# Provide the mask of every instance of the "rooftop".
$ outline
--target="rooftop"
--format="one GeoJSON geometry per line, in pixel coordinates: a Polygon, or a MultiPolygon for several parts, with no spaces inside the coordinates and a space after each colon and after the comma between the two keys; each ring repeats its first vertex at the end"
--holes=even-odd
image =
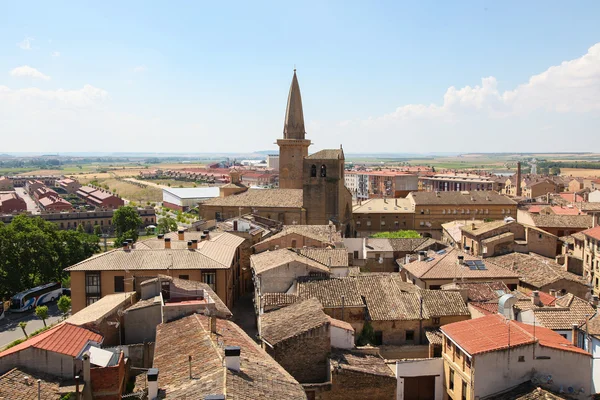
{"type": "Polygon", "coordinates": [[[61,381],[56,377],[35,372],[29,372],[28,370],[20,368],[13,368],[0,377],[0,399],[38,400],[38,378],[40,382],[41,399],[60,399],[62,395],[67,394],[61,386],[61,381]]]}
{"type": "Polygon", "coordinates": [[[511,221],[507,222],[503,220],[495,221],[488,222],[467,224],[461,227],[462,232],[464,232],[473,236],[478,237],[492,231],[512,224],[516,224],[516,221],[511,221]]]}
{"type": "Polygon", "coordinates": [[[394,378],[396,377],[390,368],[389,368],[384,359],[377,355],[369,355],[356,352],[349,350],[335,349],[331,355],[331,363],[333,368],[369,374],[394,378]]]}
{"type": "Polygon", "coordinates": [[[456,249],[452,249],[442,254],[434,253],[430,253],[427,259],[404,264],[402,268],[407,270],[411,274],[416,277],[424,280],[431,279],[461,279],[494,280],[504,278],[519,278],[518,274],[500,266],[488,258],[482,261],[482,263],[480,258],[472,256],[456,249]],[[465,264],[472,261],[481,262],[484,267],[475,269],[465,264]],[[464,257],[464,263],[461,265],[458,264],[458,256],[464,257]]]}
{"type": "Polygon", "coordinates": [[[550,392],[529,381],[501,394],[486,398],[488,400],[559,400],[568,399],[568,397],[550,392]]]}
{"type": "Polygon", "coordinates": [[[328,225],[285,225],[280,232],[264,240],[259,243],[267,243],[290,234],[296,234],[310,238],[325,243],[331,243],[341,241],[341,235],[333,227],[333,229],[328,225]]]}
{"type": "Polygon", "coordinates": [[[472,302],[483,302],[497,299],[503,295],[512,292],[503,281],[489,281],[487,282],[455,282],[443,285],[442,286],[442,290],[449,290],[466,291],[468,300],[472,302]]]}
{"type": "Polygon", "coordinates": [[[153,366],[159,369],[159,380],[160,398],[178,398],[201,399],[210,394],[226,394],[228,399],[282,399],[303,400],[307,398],[302,386],[235,324],[227,320],[217,319],[217,335],[211,334],[209,327],[209,318],[202,315],[195,314],[175,321],[157,326],[157,331],[153,366]],[[240,359],[240,372],[227,369],[224,365],[224,348],[219,343],[229,346],[239,346],[241,350],[240,359]],[[192,380],[190,379],[190,355],[192,380]]]}
{"type": "Polygon", "coordinates": [[[471,205],[482,206],[486,204],[491,205],[505,205],[516,206],[517,203],[509,198],[494,191],[464,191],[462,192],[452,191],[442,192],[412,192],[407,196],[414,201],[415,207],[430,205],[454,205],[458,206],[471,205]]]}
{"type": "Polygon", "coordinates": [[[567,271],[553,260],[538,255],[518,253],[512,253],[504,255],[486,258],[485,260],[512,271],[519,276],[521,281],[536,288],[540,288],[558,281],[564,279],[586,285],[587,283],[586,279],[582,277],[567,271]]]}
{"type": "Polygon", "coordinates": [[[338,149],[325,149],[312,154],[305,158],[310,159],[314,159],[318,160],[327,159],[344,159],[344,154],[342,149],[338,149]]]}
{"type": "Polygon", "coordinates": [[[445,325],[441,327],[441,331],[451,340],[471,356],[484,353],[538,343],[541,346],[576,353],[587,356],[592,356],[584,350],[574,346],[571,342],[552,330],[539,326],[528,325],[517,321],[507,320],[499,314],[495,314],[445,325]],[[533,333],[535,328],[535,336],[533,333]]]}
{"type": "Polygon", "coordinates": [[[260,334],[262,339],[272,346],[315,329],[330,323],[328,316],[323,311],[323,307],[315,297],[304,301],[297,302],[284,308],[266,313],[260,316],[261,322],[261,330],[260,334]]]}
{"type": "Polygon", "coordinates": [[[334,267],[348,267],[348,255],[346,249],[314,248],[305,248],[301,249],[298,249],[298,253],[303,256],[327,266],[334,267]]]}
{"type": "Polygon", "coordinates": [[[89,323],[93,323],[97,324],[107,317],[112,315],[120,308],[124,309],[135,302],[135,292],[127,292],[125,293],[117,293],[104,296],[99,300],[69,317],[65,322],[75,325],[81,326],[89,323]]]}
{"type": "Polygon", "coordinates": [[[589,316],[594,314],[595,310],[590,303],[571,294],[568,294],[557,299],[554,306],[543,307],[533,309],[536,321],[540,323],[544,327],[555,330],[570,330],[574,324],[581,325],[589,316]]]}
{"type": "Polygon", "coordinates": [[[300,300],[296,294],[281,293],[262,293],[261,296],[262,307],[276,307],[280,306],[282,307],[287,306],[296,302],[300,300]]]}
{"type": "Polygon", "coordinates": [[[64,322],[58,325],[0,353],[0,358],[32,347],[34,348],[76,357],[86,345],[90,341],[100,343],[104,340],[102,336],[88,329],[64,322]]]}
{"type": "Polygon", "coordinates": [[[203,205],[212,206],[239,206],[244,207],[299,208],[303,206],[303,189],[268,189],[264,190],[250,189],[248,191],[238,194],[210,199],[203,203],[203,205]]]}
{"type": "Polygon", "coordinates": [[[353,214],[378,213],[389,213],[393,214],[402,213],[414,213],[414,206],[408,198],[403,198],[383,199],[373,198],[362,202],[353,206],[353,214]]]}
{"type": "Polygon", "coordinates": [[[592,217],[589,215],[561,215],[551,214],[547,215],[541,214],[540,215],[534,214],[530,214],[533,223],[536,227],[549,228],[588,228],[592,226],[592,217]]]}
{"type": "Polygon", "coordinates": [[[279,249],[272,251],[267,251],[257,254],[251,255],[250,259],[252,268],[257,275],[267,271],[292,262],[298,262],[306,265],[312,268],[325,273],[329,273],[330,271],[328,267],[307,257],[300,255],[291,249],[279,249]]]}
{"type": "Polygon", "coordinates": [[[600,240],[600,225],[593,228],[580,232],[580,233],[589,237],[591,237],[597,240],[600,240]]]}

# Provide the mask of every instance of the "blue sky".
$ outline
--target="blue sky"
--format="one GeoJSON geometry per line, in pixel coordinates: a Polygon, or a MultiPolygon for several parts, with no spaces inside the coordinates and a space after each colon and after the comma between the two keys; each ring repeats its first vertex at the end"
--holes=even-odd
{"type": "Polygon", "coordinates": [[[54,2],[3,2],[0,9],[0,151],[107,151],[232,152],[273,149],[275,139],[281,136],[286,100],[293,68],[296,64],[304,103],[308,137],[315,143],[312,150],[343,145],[347,152],[395,152],[600,151],[600,46],[599,1],[582,1],[569,4],[560,1],[358,2],[223,2],[54,2]]]}

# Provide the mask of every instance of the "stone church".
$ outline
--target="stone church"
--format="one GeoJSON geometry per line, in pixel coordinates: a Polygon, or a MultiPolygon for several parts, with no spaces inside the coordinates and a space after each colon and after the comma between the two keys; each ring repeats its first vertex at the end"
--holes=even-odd
{"type": "Polygon", "coordinates": [[[240,180],[238,171],[231,172],[231,182],[221,188],[221,196],[200,204],[200,215],[205,219],[225,220],[241,214],[254,213],[270,219],[278,220],[285,224],[326,225],[331,221],[347,237],[353,236],[354,232],[352,217],[352,196],[344,183],[344,149],[328,149],[309,155],[308,151],[311,141],[306,136],[301,94],[295,69],[288,98],[282,139],[276,140],[279,147],[279,189],[248,189],[240,180]]]}

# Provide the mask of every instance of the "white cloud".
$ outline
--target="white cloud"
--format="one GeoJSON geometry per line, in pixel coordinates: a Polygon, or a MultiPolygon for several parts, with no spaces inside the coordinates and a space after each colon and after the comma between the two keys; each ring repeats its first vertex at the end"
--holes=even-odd
{"type": "Polygon", "coordinates": [[[56,51],[55,51],[51,53],[51,56],[55,58],[60,57],[60,52],[56,51]]]}
{"type": "Polygon", "coordinates": [[[25,50],[30,50],[32,49],[31,44],[31,42],[35,39],[28,37],[27,36],[24,40],[16,44],[22,49],[25,50]]]}
{"type": "Polygon", "coordinates": [[[145,72],[147,69],[148,68],[144,65],[140,65],[133,68],[133,72],[138,73],[145,72]]]}
{"type": "Polygon", "coordinates": [[[28,77],[45,80],[50,80],[51,78],[38,70],[34,68],[27,65],[23,65],[25,66],[17,67],[10,71],[10,75],[14,77],[28,77]]]}
{"type": "Polygon", "coordinates": [[[91,106],[102,102],[108,99],[108,94],[105,90],[86,84],[81,89],[71,90],[60,89],[52,90],[45,90],[35,87],[14,90],[4,86],[0,86],[0,104],[12,104],[16,107],[25,105],[29,110],[33,110],[43,102],[47,110],[48,109],[66,107],[75,107],[82,108],[91,106]]]}

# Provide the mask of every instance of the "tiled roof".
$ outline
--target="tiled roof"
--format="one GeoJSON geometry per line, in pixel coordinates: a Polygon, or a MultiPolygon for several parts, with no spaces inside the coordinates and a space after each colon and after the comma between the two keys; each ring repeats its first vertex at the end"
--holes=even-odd
{"type": "Polygon", "coordinates": [[[80,326],[90,323],[98,323],[103,320],[103,319],[116,313],[119,308],[124,309],[135,302],[135,292],[127,292],[125,293],[117,293],[104,296],[99,300],[69,317],[65,322],[71,324],[80,326]]]}
{"type": "Polygon", "coordinates": [[[589,215],[543,215],[531,214],[530,216],[535,226],[545,228],[588,228],[592,226],[592,217],[589,215]]]}
{"type": "Polygon", "coordinates": [[[311,248],[310,248],[298,249],[298,253],[303,256],[309,258],[322,264],[327,266],[336,267],[348,267],[348,254],[346,249],[311,248]]]}
{"type": "Polygon", "coordinates": [[[593,238],[597,240],[600,240],[600,225],[593,228],[580,232],[582,234],[593,238]]]}
{"type": "Polygon", "coordinates": [[[496,302],[472,302],[468,304],[485,315],[493,315],[498,313],[498,303],[496,302]]]}
{"type": "Polygon", "coordinates": [[[455,292],[420,290],[415,290],[410,293],[403,289],[406,283],[390,274],[382,274],[380,275],[363,275],[356,277],[336,278],[321,280],[315,280],[297,283],[297,293],[300,298],[317,298],[325,308],[338,308],[342,306],[342,296],[344,296],[344,307],[362,307],[366,304],[367,311],[371,320],[412,320],[452,315],[470,315],[459,293],[455,292]],[[423,310],[419,309],[422,297],[423,310]]]}
{"type": "Polygon", "coordinates": [[[577,297],[572,294],[568,294],[556,300],[555,306],[537,308],[533,310],[536,320],[544,327],[555,330],[570,330],[574,324],[580,325],[591,315],[595,312],[594,308],[586,301],[577,297]]]}
{"type": "Polygon", "coordinates": [[[399,238],[395,239],[388,239],[393,251],[404,252],[411,252],[416,251],[416,249],[425,244],[430,242],[430,238],[399,238]]]}
{"type": "Polygon", "coordinates": [[[287,306],[296,302],[300,300],[296,294],[280,293],[265,293],[261,295],[261,299],[263,307],[282,306],[287,306]]]}
{"type": "Polygon", "coordinates": [[[596,313],[592,316],[592,317],[587,320],[587,324],[584,323],[581,327],[581,329],[586,331],[587,332],[591,335],[596,337],[600,337],[600,314],[596,313]]]}
{"type": "Polygon", "coordinates": [[[465,261],[472,260],[480,260],[480,258],[472,256],[456,249],[452,249],[444,254],[432,254],[430,258],[434,260],[426,261],[427,260],[413,262],[403,265],[403,268],[413,275],[423,280],[432,279],[462,279],[484,279],[493,280],[503,278],[518,278],[518,274],[499,266],[488,258],[484,260],[486,270],[473,270],[465,265],[458,266],[458,256],[462,255],[465,261]]]}
{"type": "Polygon", "coordinates": [[[341,241],[341,235],[333,229],[333,232],[329,225],[287,225],[282,227],[282,231],[260,242],[260,244],[275,240],[293,233],[326,243],[331,243],[341,241]]]}
{"type": "Polygon", "coordinates": [[[282,342],[315,329],[319,328],[329,323],[329,319],[323,311],[323,307],[317,299],[314,298],[298,302],[287,307],[260,315],[261,338],[271,345],[274,346],[282,342]]]}
{"type": "Polygon", "coordinates": [[[572,237],[577,240],[582,241],[586,240],[585,239],[585,235],[581,232],[577,232],[570,235],[572,237]]]}
{"type": "Polygon", "coordinates": [[[406,198],[382,199],[373,198],[362,202],[353,206],[353,214],[385,214],[414,213],[414,206],[410,200],[406,198]]]}
{"type": "Polygon", "coordinates": [[[355,331],[351,324],[347,322],[327,316],[329,320],[331,326],[334,327],[340,328],[345,330],[354,332],[355,331]]]}
{"type": "Polygon", "coordinates": [[[513,206],[518,204],[511,199],[494,191],[468,191],[464,192],[450,191],[445,192],[411,192],[408,197],[413,199],[416,207],[431,205],[443,205],[466,206],[471,205],[479,207],[486,205],[506,205],[513,206]]]}
{"type": "Polygon", "coordinates": [[[144,249],[140,249],[124,250],[120,248],[93,256],[79,263],[65,269],[65,271],[72,271],[125,270],[165,270],[169,269],[173,270],[190,269],[228,269],[231,265],[224,265],[197,251],[185,249],[162,249],[158,250],[144,249]]]}
{"type": "Polygon", "coordinates": [[[291,249],[278,249],[280,250],[268,251],[253,255],[250,257],[251,265],[256,275],[264,272],[292,262],[298,262],[306,265],[311,268],[324,273],[329,273],[329,268],[326,266],[309,258],[301,256],[291,249]]]}
{"type": "Polygon", "coordinates": [[[201,399],[210,394],[226,394],[226,399],[281,399],[306,400],[306,395],[301,385],[290,375],[232,321],[217,319],[217,336],[210,333],[208,317],[196,314],[178,320],[157,326],[157,330],[153,366],[159,369],[158,385],[161,392],[159,398],[178,398],[201,399]],[[224,365],[224,349],[221,342],[226,346],[239,346],[241,350],[240,359],[240,372],[228,370],[224,365]],[[192,356],[192,380],[190,376],[188,356],[192,356]]]}
{"type": "Polygon", "coordinates": [[[507,293],[511,293],[511,291],[503,281],[489,281],[487,282],[455,282],[443,285],[442,286],[442,290],[466,290],[468,300],[472,302],[482,302],[495,300],[507,293]]]}
{"type": "Polygon", "coordinates": [[[426,338],[427,338],[430,344],[440,346],[443,344],[443,335],[439,328],[424,328],[426,338]]]}
{"type": "Polygon", "coordinates": [[[342,149],[325,149],[320,151],[319,151],[308,156],[307,159],[344,159],[344,154],[342,149]]]}
{"type": "Polygon", "coordinates": [[[517,273],[521,281],[536,288],[540,288],[563,279],[583,284],[587,284],[585,278],[564,270],[562,266],[558,264],[553,260],[536,255],[519,253],[511,253],[509,254],[487,258],[487,260],[517,273]]]}
{"type": "Polygon", "coordinates": [[[357,372],[393,378],[395,378],[395,375],[385,362],[385,360],[379,356],[359,353],[349,350],[335,349],[331,355],[331,360],[332,368],[357,372]]]}
{"type": "Polygon", "coordinates": [[[466,224],[459,229],[464,232],[470,234],[471,236],[478,237],[489,232],[502,227],[507,226],[517,222],[513,221],[507,222],[503,220],[497,221],[485,222],[478,224],[474,224],[476,223],[470,224],[466,224]],[[476,227],[473,230],[473,225],[476,227]]]}
{"type": "Polygon", "coordinates": [[[32,347],[38,349],[54,352],[74,357],[77,356],[89,341],[93,341],[99,343],[103,342],[103,337],[99,334],[87,329],[64,322],[25,341],[0,353],[0,358],[20,351],[32,347]]]}
{"type": "Polygon", "coordinates": [[[301,208],[303,205],[303,189],[251,189],[242,193],[223,197],[219,197],[208,200],[201,205],[210,206],[232,206],[255,207],[284,208],[301,208]]]}
{"type": "Polygon", "coordinates": [[[40,399],[60,399],[62,395],[67,393],[61,393],[60,384],[60,380],[56,377],[36,372],[33,373],[21,368],[14,368],[0,377],[0,399],[13,400],[38,400],[38,378],[40,381],[40,399]]]}
{"type": "Polygon", "coordinates": [[[126,313],[129,312],[144,308],[150,306],[158,305],[159,307],[161,304],[161,297],[159,296],[155,296],[147,299],[141,300],[137,302],[126,310],[126,313]]]}
{"type": "Polygon", "coordinates": [[[600,211],[600,202],[590,202],[588,203],[582,203],[580,206],[581,210],[584,211],[600,211]]]}
{"type": "Polygon", "coordinates": [[[571,342],[552,330],[543,327],[530,325],[514,321],[508,321],[501,315],[495,314],[445,325],[441,327],[441,331],[471,356],[478,354],[522,346],[539,342],[540,346],[549,347],[559,350],[572,352],[590,356],[586,351],[575,346],[571,342]],[[535,335],[532,333],[535,328],[535,335]]]}

